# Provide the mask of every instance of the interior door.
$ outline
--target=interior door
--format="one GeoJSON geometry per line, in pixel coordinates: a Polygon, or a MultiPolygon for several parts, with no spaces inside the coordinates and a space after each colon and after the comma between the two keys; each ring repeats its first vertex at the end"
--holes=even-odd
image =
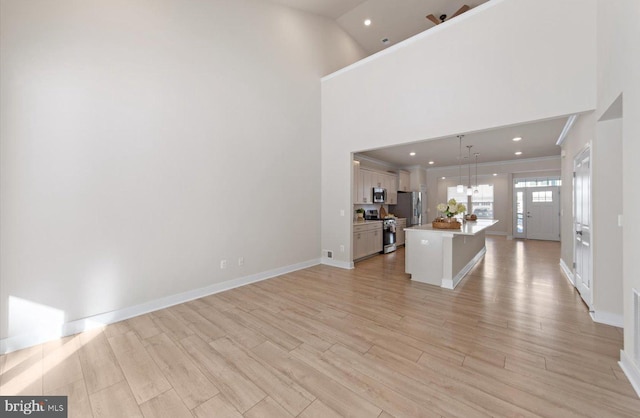
{"type": "Polygon", "coordinates": [[[576,286],[582,298],[590,308],[592,304],[592,290],[591,237],[591,182],[590,149],[586,149],[574,159],[574,230],[575,234],[574,257],[574,274],[576,286]]]}
{"type": "Polygon", "coordinates": [[[526,238],[540,240],[560,240],[560,215],[559,192],[559,187],[554,186],[552,187],[538,187],[526,189],[526,238]]]}

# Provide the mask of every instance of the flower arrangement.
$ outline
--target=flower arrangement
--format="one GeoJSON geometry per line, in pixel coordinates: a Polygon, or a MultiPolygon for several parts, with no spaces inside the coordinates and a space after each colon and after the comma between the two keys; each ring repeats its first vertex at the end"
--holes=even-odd
{"type": "Polygon", "coordinates": [[[437,205],[437,210],[445,215],[449,218],[453,217],[457,214],[462,213],[466,211],[466,206],[461,203],[457,203],[457,201],[452,198],[446,203],[441,203],[437,205]]]}

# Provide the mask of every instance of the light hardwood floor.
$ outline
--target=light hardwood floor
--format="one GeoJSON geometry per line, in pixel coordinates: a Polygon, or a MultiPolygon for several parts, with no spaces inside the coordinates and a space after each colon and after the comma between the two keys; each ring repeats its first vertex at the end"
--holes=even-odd
{"type": "Polygon", "coordinates": [[[208,297],[0,357],[0,394],[69,395],[69,417],[325,417],[348,416],[377,417],[640,417],[640,401],[617,364],[622,342],[621,329],[594,323],[574,289],[559,272],[559,243],[536,241],[508,241],[503,238],[488,238],[488,253],[454,291],[411,282],[404,273],[404,250],[362,261],[351,271],[318,266],[208,297]]]}

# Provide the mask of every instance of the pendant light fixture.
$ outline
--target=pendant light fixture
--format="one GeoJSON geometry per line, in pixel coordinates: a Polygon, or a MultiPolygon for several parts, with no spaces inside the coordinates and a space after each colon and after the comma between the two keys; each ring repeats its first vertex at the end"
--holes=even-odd
{"type": "Polygon", "coordinates": [[[479,194],[478,174],[478,157],[479,153],[475,153],[475,178],[476,180],[475,185],[475,189],[473,193],[477,195],[478,194],[479,194]]]}
{"type": "Polygon", "coordinates": [[[459,193],[463,193],[464,191],[464,186],[462,182],[462,173],[461,169],[462,161],[462,139],[464,135],[458,135],[459,141],[459,158],[458,156],[459,164],[459,182],[456,188],[456,192],[459,193]]]}
{"type": "Polygon", "coordinates": [[[467,196],[471,196],[473,194],[473,190],[471,186],[471,151],[472,145],[467,145],[468,151],[468,184],[466,192],[467,196]]]}

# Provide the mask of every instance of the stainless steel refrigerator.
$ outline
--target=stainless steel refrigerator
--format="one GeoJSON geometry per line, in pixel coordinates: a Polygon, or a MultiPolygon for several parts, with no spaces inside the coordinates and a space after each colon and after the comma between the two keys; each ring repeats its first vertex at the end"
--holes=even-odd
{"type": "Polygon", "coordinates": [[[397,192],[397,205],[390,205],[389,211],[399,218],[407,218],[407,226],[419,225],[423,223],[422,215],[423,211],[423,205],[427,205],[423,200],[424,193],[420,192],[397,192]]]}

